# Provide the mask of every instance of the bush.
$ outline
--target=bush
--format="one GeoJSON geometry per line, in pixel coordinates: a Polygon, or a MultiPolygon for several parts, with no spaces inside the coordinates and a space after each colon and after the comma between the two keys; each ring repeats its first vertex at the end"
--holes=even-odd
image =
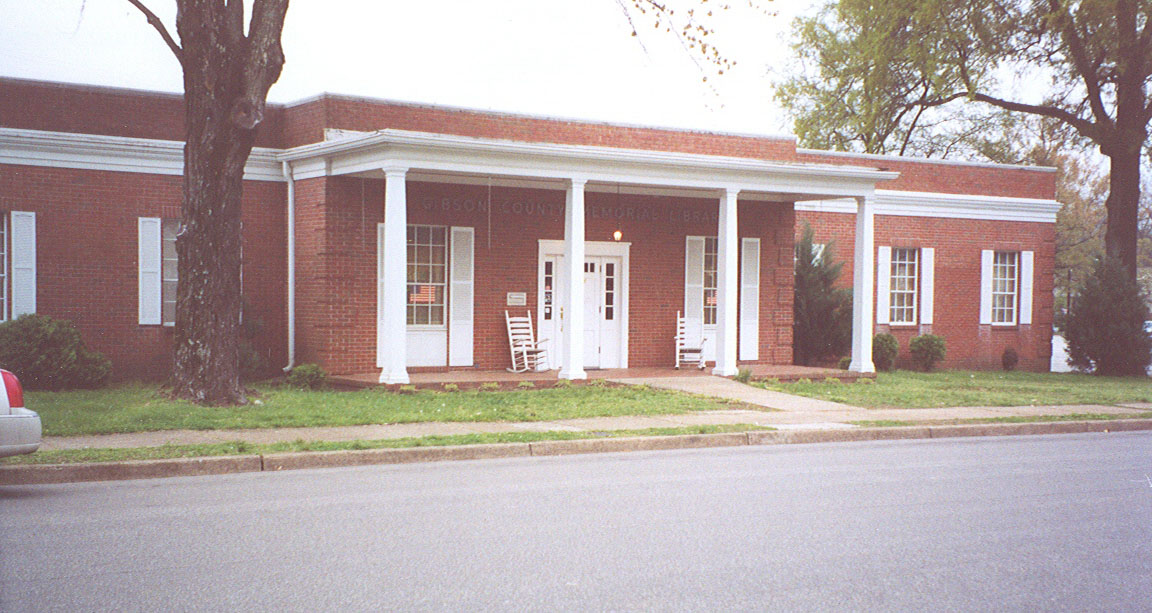
{"type": "Polygon", "coordinates": [[[893,335],[884,333],[874,335],[872,343],[873,362],[877,371],[887,372],[891,371],[895,368],[895,364],[899,349],[899,343],[893,335]]]}
{"type": "Polygon", "coordinates": [[[1014,371],[1018,363],[1019,359],[1017,351],[1013,347],[1009,347],[1003,351],[1001,361],[1003,371],[1014,371]]]}
{"type": "Polygon", "coordinates": [[[917,365],[925,372],[932,371],[936,363],[943,360],[946,354],[946,348],[944,339],[938,335],[927,334],[912,338],[910,342],[910,352],[917,365]]]}
{"type": "Polygon", "coordinates": [[[834,243],[828,243],[818,258],[813,248],[813,230],[806,223],[801,238],[795,246],[794,324],[793,341],[793,362],[798,365],[811,365],[831,356],[842,355],[849,350],[851,343],[852,319],[852,293],[850,289],[835,287],[844,263],[834,263],[834,243]]]}
{"type": "Polygon", "coordinates": [[[308,363],[296,366],[290,372],[287,377],[287,381],[288,385],[302,389],[320,389],[326,386],[328,375],[324,369],[316,364],[308,363]]]}
{"type": "Polygon", "coordinates": [[[42,315],[28,314],[0,325],[0,367],[11,371],[19,377],[23,386],[29,389],[53,390],[76,388],[96,388],[106,383],[111,371],[111,362],[100,353],[90,350],[84,345],[79,332],[71,321],[53,319],[42,315]]]}
{"type": "Polygon", "coordinates": [[[847,370],[850,368],[852,359],[851,360],[851,356],[844,356],[839,359],[837,365],[838,369],[843,370],[847,370]]]}
{"type": "Polygon", "coordinates": [[[1143,329],[1143,322],[1150,318],[1145,293],[1130,279],[1124,266],[1114,258],[1097,260],[1095,269],[1073,296],[1071,311],[1064,320],[1061,331],[1068,343],[1069,365],[1082,370],[1094,369],[1095,374],[1114,376],[1143,376],[1152,358],[1152,339],[1143,329]]]}
{"type": "Polygon", "coordinates": [[[751,370],[748,368],[739,368],[738,373],[734,376],[734,380],[743,383],[748,383],[751,378],[751,370]]]}
{"type": "Polygon", "coordinates": [[[535,388],[535,384],[531,381],[519,381],[517,384],[517,388],[526,390],[535,388]]]}
{"type": "Polygon", "coordinates": [[[456,392],[460,390],[458,384],[450,383],[445,383],[443,386],[443,392],[456,392]]]}
{"type": "Polygon", "coordinates": [[[478,389],[481,391],[497,391],[501,389],[500,383],[496,382],[485,382],[480,384],[478,389]]]}

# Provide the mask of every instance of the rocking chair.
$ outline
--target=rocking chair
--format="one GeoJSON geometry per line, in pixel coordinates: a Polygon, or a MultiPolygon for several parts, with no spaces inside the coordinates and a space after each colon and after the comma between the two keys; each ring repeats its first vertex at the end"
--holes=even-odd
{"type": "Polygon", "coordinates": [[[506,310],[505,312],[512,362],[512,367],[507,369],[509,372],[520,373],[539,370],[547,361],[546,350],[539,346],[548,339],[535,340],[534,328],[530,310],[525,317],[513,317],[506,310]]]}
{"type": "Polygon", "coordinates": [[[705,340],[699,321],[689,321],[677,310],[676,359],[675,368],[680,369],[681,364],[694,364],[701,370],[705,368],[704,349],[705,340]]]}

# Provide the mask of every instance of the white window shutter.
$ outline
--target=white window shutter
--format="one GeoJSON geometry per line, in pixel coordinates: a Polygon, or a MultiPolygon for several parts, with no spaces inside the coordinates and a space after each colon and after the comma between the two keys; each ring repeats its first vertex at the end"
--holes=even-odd
{"type": "Polygon", "coordinates": [[[704,307],[703,291],[704,277],[704,237],[694,236],[687,236],[686,240],[685,263],[685,286],[684,315],[685,319],[693,321],[695,326],[702,327],[704,307]]]}
{"type": "Polygon", "coordinates": [[[933,324],[934,292],[934,248],[922,248],[921,252],[920,323],[928,325],[933,324]]]}
{"type": "Polygon", "coordinates": [[[759,335],[760,253],[760,238],[743,238],[742,242],[739,317],[739,360],[758,360],[759,335]]]}
{"type": "Polygon", "coordinates": [[[12,250],[11,255],[12,277],[11,284],[12,318],[25,314],[32,314],[36,312],[37,275],[36,264],[36,214],[32,212],[11,211],[11,232],[12,250]]]}
{"type": "Polygon", "coordinates": [[[383,276],[384,270],[384,223],[377,223],[377,285],[376,308],[376,332],[377,346],[376,365],[379,369],[385,366],[385,360],[384,352],[387,344],[380,331],[381,324],[383,319],[384,280],[383,276]]]}
{"type": "Polygon", "coordinates": [[[982,250],[981,255],[980,309],[979,320],[979,324],[992,324],[992,292],[993,274],[994,250],[982,250]]]}
{"type": "Polygon", "coordinates": [[[1032,325],[1033,297],[1034,251],[1023,251],[1021,254],[1020,277],[1020,302],[1019,325],[1032,325]]]}
{"type": "Polygon", "coordinates": [[[471,366],[473,362],[474,328],[473,318],[474,302],[474,227],[451,227],[451,235],[449,328],[449,349],[448,366],[471,366]]]}
{"type": "Polygon", "coordinates": [[[143,325],[162,325],[162,249],[161,218],[140,217],[138,221],[138,324],[143,325]]]}
{"type": "Polygon", "coordinates": [[[891,246],[881,246],[877,248],[876,271],[877,276],[876,285],[876,323],[881,324],[888,324],[890,320],[890,294],[891,270],[891,246]]]}

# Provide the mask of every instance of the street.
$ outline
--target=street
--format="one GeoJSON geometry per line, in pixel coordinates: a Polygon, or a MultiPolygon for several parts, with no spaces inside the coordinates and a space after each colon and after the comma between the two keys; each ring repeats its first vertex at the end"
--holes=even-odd
{"type": "Polygon", "coordinates": [[[1152,607],[1152,432],[752,447],[384,466],[51,486],[0,487],[0,611],[83,610],[828,610],[1147,610],[1152,607]]]}

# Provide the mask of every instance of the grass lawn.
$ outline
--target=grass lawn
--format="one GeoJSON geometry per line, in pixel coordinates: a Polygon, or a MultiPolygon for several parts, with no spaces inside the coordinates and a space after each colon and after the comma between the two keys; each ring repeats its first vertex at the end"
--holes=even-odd
{"type": "Polygon", "coordinates": [[[948,420],[926,420],[918,421],[896,420],[865,420],[847,422],[853,425],[864,427],[896,427],[926,425],[934,426],[947,425],[1011,423],[1065,422],[1070,421],[1109,421],[1129,419],[1147,419],[1152,418],[1152,412],[1146,412],[1135,414],[1078,413],[1059,415],[1011,416],[960,419],[948,420]]]}
{"type": "Polygon", "coordinates": [[[257,385],[250,404],[242,407],[203,407],[166,397],[156,385],[126,384],[99,390],[26,393],[27,407],[40,413],[45,437],[183,429],[234,429],[352,425],[419,422],[540,421],[589,417],[667,414],[733,408],[724,400],[634,386],[580,386],[534,390],[391,393],[375,389],[355,391],[305,391],[265,384],[257,385]]]}
{"type": "Polygon", "coordinates": [[[732,424],[632,430],[588,431],[577,432],[567,431],[482,433],[461,435],[346,441],[298,441],[259,445],[242,442],[183,445],[166,445],[157,447],[42,450],[30,454],[0,459],[0,464],[51,464],[82,463],[240,455],[250,455],[289,452],[300,452],[461,445],[491,443],[522,443],[549,440],[566,440],[639,436],[661,436],[773,430],[773,428],[747,424],[732,424]]]}
{"type": "Polygon", "coordinates": [[[1105,405],[1134,402],[1152,402],[1152,380],[1145,378],[1115,378],[1069,373],[1040,373],[985,371],[943,371],[928,373],[907,371],[879,373],[873,384],[856,383],[848,384],[823,382],[797,383],[755,382],[751,384],[773,390],[869,408],[928,408],[970,406],[1007,406],[1101,404],[1105,405]]]}

